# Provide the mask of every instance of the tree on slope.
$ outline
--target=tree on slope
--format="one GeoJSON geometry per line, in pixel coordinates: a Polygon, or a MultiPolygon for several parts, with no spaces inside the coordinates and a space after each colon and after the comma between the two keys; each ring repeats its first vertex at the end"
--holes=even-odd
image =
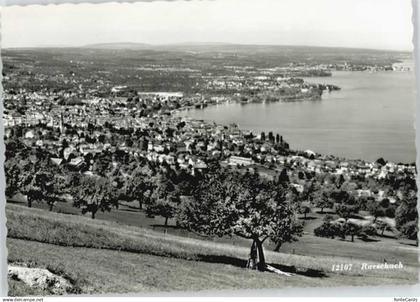
{"type": "Polygon", "coordinates": [[[362,229],[363,228],[359,225],[355,223],[351,222],[347,222],[343,225],[344,231],[343,229],[344,235],[344,236],[349,235],[351,238],[351,242],[354,242],[354,236],[359,235],[362,229]]]}
{"type": "Polygon", "coordinates": [[[333,201],[330,197],[327,192],[323,192],[321,193],[319,198],[317,198],[316,202],[316,206],[320,208],[320,213],[324,214],[324,208],[331,208],[334,206],[334,202],[333,201]]]}
{"type": "Polygon", "coordinates": [[[386,210],[389,208],[390,204],[389,199],[385,198],[381,200],[374,200],[369,203],[367,207],[368,207],[369,212],[374,216],[374,224],[377,220],[377,218],[386,216],[386,210]]]}
{"type": "Polygon", "coordinates": [[[5,193],[7,198],[11,198],[12,197],[17,193],[21,191],[21,186],[20,188],[22,176],[22,170],[19,164],[13,159],[9,159],[5,161],[4,166],[5,176],[6,180],[6,184],[5,193]]]}
{"type": "Polygon", "coordinates": [[[298,209],[298,211],[299,213],[304,215],[304,219],[306,220],[307,218],[307,214],[311,213],[311,207],[309,202],[305,201],[301,203],[298,209]]]}
{"type": "Polygon", "coordinates": [[[203,235],[212,236],[230,236],[235,235],[252,241],[251,254],[255,254],[253,247],[256,247],[258,257],[257,270],[264,271],[267,267],[263,248],[263,244],[268,238],[276,242],[280,241],[279,231],[290,228],[290,233],[294,232],[289,221],[294,214],[293,206],[287,200],[285,190],[271,182],[261,180],[257,174],[248,173],[243,176],[239,176],[232,173],[220,173],[206,174],[190,198],[182,204],[179,215],[179,220],[187,229],[203,235]]]}
{"type": "Polygon", "coordinates": [[[21,192],[26,195],[28,207],[32,207],[34,201],[41,202],[46,202],[49,206],[51,212],[57,196],[55,191],[54,182],[54,175],[47,171],[39,170],[31,173],[23,173],[21,180],[21,192]]]}
{"type": "Polygon", "coordinates": [[[333,192],[332,196],[335,200],[336,201],[335,206],[336,213],[341,217],[343,217],[346,221],[353,215],[359,212],[359,205],[356,200],[354,196],[345,191],[340,191],[336,192],[333,192]]]}
{"type": "Polygon", "coordinates": [[[152,180],[153,182],[151,171],[145,167],[138,167],[133,171],[132,176],[128,179],[124,188],[125,193],[125,197],[132,201],[137,200],[139,204],[140,211],[143,207],[143,204],[148,201],[151,195],[153,189],[153,185],[152,180]]]}
{"type": "Polygon", "coordinates": [[[91,176],[82,176],[80,180],[78,185],[73,189],[74,206],[82,209],[82,214],[91,213],[91,218],[94,219],[98,210],[105,211],[110,211],[112,206],[117,202],[114,189],[111,182],[105,177],[91,176]]]}
{"type": "Polygon", "coordinates": [[[297,241],[302,234],[303,230],[303,224],[296,219],[296,214],[295,216],[292,212],[288,217],[283,219],[282,221],[277,224],[274,230],[277,235],[271,237],[271,241],[277,244],[275,245],[274,251],[278,252],[280,249],[283,243],[297,241]]]}
{"type": "Polygon", "coordinates": [[[167,172],[162,172],[156,179],[156,186],[153,191],[151,199],[147,206],[146,213],[149,215],[157,215],[161,216],[166,219],[164,223],[165,227],[167,227],[169,219],[174,217],[180,200],[177,188],[172,179],[167,172]]]}
{"type": "Polygon", "coordinates": [[[403,237],[405,237],[409,239],[416,240],[416,244],[418,247],[418,222],[417,201],[416,192],[411,190],[404,198],[401,202],[396,211],[395,216],[396,227],[403,237]]]}

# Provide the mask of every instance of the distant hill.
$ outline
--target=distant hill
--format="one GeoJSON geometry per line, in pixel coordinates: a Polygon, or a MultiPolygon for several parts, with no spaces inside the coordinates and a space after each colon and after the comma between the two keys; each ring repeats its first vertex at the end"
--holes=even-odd
{"type": "MultiPolygon", "coordinates": [[[[22,64],[22,58],[26,58],[29,65],[36,61],[43,62],[45,68],[50,68],[51,58],[60,63],[64,73],[67,68],[72,68],[65,63],[76,58],[85,62],[96,62],[101,69],[110,68],[115,65],[123,67],[125,73],[135,65],[137,66],[161,65],[177,67],[181,66],[199,70],[225,70],[224,66],[253,66],[257,68],[270,68],[274,66],[288,66],[293,63],[306,64],[341,64],[345,63],[359,65],[389,65],[411,58],[411,52],[398,52],[386,50],[359,49],[349,48],[281,45],[254,45],[205,42],[200,43],[190,42],[160,45],[143,43],[123,42],[119,43],[99,43],[76,47],[4,49],[2,51],[3,62],[12,64],[13,60],[18,64],[22,64]]],[[[191,88],[191,82],[176,85],[182,85],[183,89],[187,90],[191,88]]],[[[159,81],[167,85],[175,81],[159,81]]],[[[148,83],[154,87],[153,76],[148,83]]],[[[57,64],[53,65],[58,68],[57,64]]]]}
{"type": "Polygon", "coordinates": [[[204,52],[241,52],[274,53],[278,52],[289,53],[322,54],[333,54],[331,53],[350,54],[370,54],[377,53],[384,54],[407,53],[402,51],[367,49],[356,48],[336,47],[309,46],[301,45],[280,45],[244,44],[239,44],[219,42],[186,42],[167,44],[153,44],[130,42],[118,42],[114,43],[104,43],[90,44],[83,46],[83,48],[100,49],[110,49],[141,50],[145,49],[150,50],[166,50],[204,52]]]}
{"type": "Polygon", "coordinates": [[[83,48],[100,49],[131,49],[135,50],[142,49],[150,49],[154,48],[154,46],[149,44],[144,43],[126,42],[122,42],[120,43],[102,43],[90,44],[83,46],[83,48]]]}

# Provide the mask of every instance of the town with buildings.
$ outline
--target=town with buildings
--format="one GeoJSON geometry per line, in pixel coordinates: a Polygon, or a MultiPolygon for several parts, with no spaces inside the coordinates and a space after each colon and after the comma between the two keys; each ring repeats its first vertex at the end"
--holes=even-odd
{"type": "MultiPolygon", "coordinates": [[[[270,91],[282,101],[320,98],[324,90],[340,89],[334,85],[308,84],[299,78],[274,78],[264,73],[253,77],[237,76],[213,76],[205,79],[205,91],[211,93],[186,95],[182,92],[141,92],[124,85],[109,86],[108,93],[93,88],[84,90],[83,83],[92,79],[77,78],[72,73],[66,78],[62,74],[53,79],[64,84],[72,83],[75,89],[71,91],[43,88],[35,91],[24,87],[8,89],[8,85],[13,86],[13,79],[19,79],[19,83],[25,83],[24,78],[29,82],[33,80],[43,82],[46,78],[41,74],[11,74],[6,75],[4,123],[5,127],[5,138],[15,137],[18,128],[24,144],[29,148],[39,149],[48,154],[54,164],[67,166],[76,171],[89,174],[95,173],[96,161],[100,161],[103,153],[116,154],[117,150],[132,158],[144,158],[151,162],[166,163],[177,169],[184,169],[193,173],[197,170],[205,170],[208,159],[217,159],[222,164],[240,169],[254,169],[266,177],[273,179],[286,165],[291,178],[295,180],[294,186],[302,193],[307,178],[299,179],[298,174],[303,172],[309,175],[319,174],[342,176],[345,180],[362,179],[384,180],[390,175],[403,178],[415,176],[415,166],[407,163],[375,162],[342,159],[329,155],[321,155],[309,150],[304,151],[292,150],[280,134],[266,133],[253,133],[239,129],[236,124],[222,125],[178,116],[177,112],[193,107],[201,108],[209,105],[240,100],[246,102],[246,96],[255,91],[270,91]],[[212,90],[218,91],[220,95],[213,95],[212,90]],[[236,91],[223,94],[219,91],[236,91]]],[[[381,191],[373,192],[366,186],[359,183],[353,185],[355,194],[395,199],[394,191],[385,193],[381,191]]],[[[105,80],[95,79],[98,84],[105,84],[105,80]]]]}
{"type": "MultiPolygon", "coordinates": [[[[364,261],[375,262],[402,260],[407,270],[391,272],[386,282],[407,283],[417,279],[418,253],[409,246],[417,246],[416,163],[396,163],[380,158],[373,162],[318,153],[312,150],[296,150],[281,133],[244,130],[234,123],[223,124],[186,117],[181,113],[226,103],[241,104],[279,102],[323,102],[323,95],[343,88],[330,84],[319,84],[307,78],[324,76],[327,81],[334,71],[404,72],[405,66],[391,66],[399,60],[378,54],[364,63],[322,58],[312,63],[299,57],[293,60],[273,55],[240,57],[225,53],[193,54],[189,52],[74,49],[48,49],[9,49],[3,52],[5,162],[9,264],[9,283],[12,293],[29,292],[39,289],[50,294],[110,292],[109,279],[99,284],[92,284],[91,271],[106,267],[102,256],[110,252],[118,253],[109,258],[119,278],[134,267],[145,278],[173,282],[206,264],[204,274],[227,269],[228,283],[240,276],[238,288],[244,288],[244,268],[275,273],[254,276],[253,287],[277,286],[289,277],[310,284],[338,279],[335,284],[363,284],[366,272],[336,273],[334,261],[364,261]],[[26,271],[45,269],[57,280],[43,287],[27,281],[26,271]],[[88,259],[75,264],[75,254],[79,249],[88,259]],[[164,262],[175,264],[157,268],[157,278],[149,268],[164,262]],[[177,277],[162,278],[162,271],[176,273],[184,269],[177,277]],[[129,270],[120,266],[131,257],[136,257],[129,270]],[[268,259],[267,263],[262,245],[264,241],[268,259]],[[238,270],[237,275],[231,278],[231,269],[238,270]],[[49,264],[58,254],[57,263],[49,264]]],[[[175,289],[189,289],[189,282],[175,289]]],[[[126,294],[128,286],[115,290],[126,294]]],[[[217,276],[217,286],[226,286],[217,276]]],[[[174,288],[157,285],[158,290],[174,288]]]]}

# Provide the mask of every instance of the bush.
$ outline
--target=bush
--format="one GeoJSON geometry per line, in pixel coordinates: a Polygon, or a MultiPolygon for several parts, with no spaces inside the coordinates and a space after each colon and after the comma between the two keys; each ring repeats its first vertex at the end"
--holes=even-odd
{"type": "Polygon", "coordinates": [[[366,239],[370,236],[376,236],[378,231],[376,227],[373,225],[366,225],[361,228],[359,232],[358,237],[365,239],[366,239]]]}
{"type": "Polygon", "coordinates": [[[314,229],[314,235],[318,237],[323,237],[330,238],[334,239],[336,235],[337,236],[340,235],[340,227],[336,224],[332,222],[324,222],[323,224],[318,227],[314,229]]]}
{"type": "Polygon", "coordinates": [[[344,233],[345,237],[347,235],[351,236],[351,241],[354,242],[354,236],[357,236],[361,234],[362,226],[358,225],[359,224],[347,222],[344,226],[344,233]]]}
{"type": "Polygon", "coordinates": [[[385,216],[391,218],[395,218],[395,209],[394,207],[390,207],[386,209],[385,212],[385,216]]]}
{"type": "Polygon", "coordinates": [[[330,222],[334,220],[334,217],[332,215],[328,214],[325,216],[324,215],[323,221],[326,222],[330,222]]]}

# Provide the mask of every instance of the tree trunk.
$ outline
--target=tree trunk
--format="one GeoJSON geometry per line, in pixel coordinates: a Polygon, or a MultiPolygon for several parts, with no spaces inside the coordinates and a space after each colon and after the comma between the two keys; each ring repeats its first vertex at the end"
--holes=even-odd
{"type": "Polygon", "coordinates": [[[253,240],[250,250],[250,252],[248,262],[246,267],[253,270],[256,269],[257,261],[257,255],[258,253],[255,240],[253,240]]]}
{"type": "Polygon", "coordinates": [[[94,219],[95,219],[95,217],[97,210],[92,210],[91,214],[91,218],[94,219]]]}
{"type": "Polygon", "coordinates": [[[304,216],[305,221],[306,220],[307,214],[305,211],[304,216]]]}
{"type": "Polygon", "coordinates": [[[165,225],[164,223],[165,227],[167,227],[168,223],[168,217],[165,217],[165,225]]]}
{"type": "Polygon", "coordinates": [[[319,213],[323,214],[323,209],[325,208],[321,207],[321,212],[319,213]]]}
{"type": "Polygon", "coordinates": [[[256,241],[255,242],[257,247],[258,253],[258,260],[257,267],[259,271],[263,271],[266,269],[266,265],[264,253],[262,243],[258,238],[254,240],[256,241]]]}
{"type": "Polygon", "coordinates": [[[143,206],[143,200],[141,199],[138,200],[139,204],[139,209],[142,210],[143,206]]]}
{"type": "Polygon", "coordinates": [[[385,228],[383,228],[381,234],[382,237],[384,234],[385,228]]]}
{"type": "Polygon", "coordinates": [[[351,235],[351,242],[354,242],[354,235],[351,235]]]}
{"type": "Polygon", "coordinates": [[[32,200],[29,198],[27,198],[27,205],[30,209],[32,206],[32,200]]]}
{"type": "Polygon", "coordinates": [[[53,209],[54,204],[52,203],[50,203],[49,206],[49,211],[51,212],[53,209]]]}
{"type": "Polygon", "coordinates": [[[278,242],[274,250],[275,252],[279,252],[280,249],[282,245],[282,242],[278,242]]]}

